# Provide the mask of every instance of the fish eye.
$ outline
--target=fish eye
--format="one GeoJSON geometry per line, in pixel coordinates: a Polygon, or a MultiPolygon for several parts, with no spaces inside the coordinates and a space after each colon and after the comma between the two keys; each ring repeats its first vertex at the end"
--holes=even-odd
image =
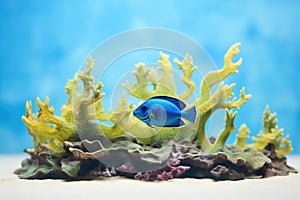
{"type": "Polygon", "coordinates": [[[147,108],[146,106],[142,106],[141,108],[142,112],[144,112],[148,109],[147,108]]]}

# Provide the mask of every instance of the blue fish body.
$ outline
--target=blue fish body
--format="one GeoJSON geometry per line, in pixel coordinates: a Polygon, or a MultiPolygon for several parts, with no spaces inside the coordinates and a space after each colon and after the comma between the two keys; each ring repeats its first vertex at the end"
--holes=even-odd
{"type": "Polygon", "coordinates": [[[185,124],[182,118],[194,123],[196,116],[196,111],[195,106],[185,111],[186,104],[182,101],[178,99],[172,97],[164,96],[156,96],[151,98],[146,101],[133,111],[133,115],[145,123],[150,126],[167,127],[179,127],[185,125],[185,124]]]}

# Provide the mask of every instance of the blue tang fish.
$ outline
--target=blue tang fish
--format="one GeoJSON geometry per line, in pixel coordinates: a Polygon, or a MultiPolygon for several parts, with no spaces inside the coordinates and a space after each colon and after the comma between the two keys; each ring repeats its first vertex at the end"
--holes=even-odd
{"type": "Polygon", "coordinates": [[[178,99],[172,97],[164,96],[156,96],[151,98],[146,101],[133,111],[133,115],[151,127],[155,126],[160,127],[179,127],[185,125],[185,123],[182,118],[194,123],[196,116],[196,110],[195,106],[185,111],[186,104],[182,101],[178,99]]]}

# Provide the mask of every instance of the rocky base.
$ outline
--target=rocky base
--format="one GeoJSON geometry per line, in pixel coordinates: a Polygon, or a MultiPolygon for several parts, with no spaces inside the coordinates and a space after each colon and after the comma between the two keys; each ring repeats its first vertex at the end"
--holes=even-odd
{"type": "Polygon", "coordinates": [[[22,167],[14,171],[20,178],[27,179],[48,179],[81,180],[99,179],[109,177],[118,176],[145,181],[166,180],[177,178],[210,178],[214,180],[240,180],[248,178],[265,178],[275,176],[283,176],[292,173],[298,173],[295,169],[287,165],[287,160],[285,157],[281,158],[276,157],[275,149],[273,144],[269,144],[262,153],[252,148],[248,148],[240,150],[233,146],[227,147],[215,154],[207,154],[201,150],[199,146],[185,142],[176,143],[172,145],[170,156],[163,160],[152,152],[147,153],[138,151],[126,151],[123,149],[101,149],[97,142],[91,142],[87,143],[82,142],[74,144],[66,144],[65,147],[67,151],[63,154],[55,155],[42,145],[36,153],[31,153],[27,150],[31,157],[22,161],[22,167]],[[109,166],[103,162],[109,158],[113,158],[112,166],[109,166]],[[90,152],[91,148],[86,148],[87,145],[92,145],[94,151],[90,152]],[[145,165],[148,167],[146,171],[140,169],[145,169],[145,165]]]}

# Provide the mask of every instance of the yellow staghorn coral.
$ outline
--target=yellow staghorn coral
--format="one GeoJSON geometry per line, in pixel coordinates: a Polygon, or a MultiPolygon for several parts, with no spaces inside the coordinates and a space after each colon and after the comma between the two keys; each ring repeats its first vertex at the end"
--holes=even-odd
{"type": "Polygon", "coordinates": [[[248,135],[249,133],[250,135],[250,131],[245,123],[241,125],[238,131],[238,133],[236,137],[237,139],[235,143],[235,147],[236,146],[241,149],[243,150],[244,149],[248,146],[246,141],[250,138],[248,135]]]}
{"type": "Polygon", "coordinates": [[[237,138],[235,144],[238,148],[243,149],[250,147],[256,149],[260,151],[264,151],[268,144],[273,144],[275,148],[276,155],[278,158],[282,158],[293,150],[292,147],[291,143],[289,140],[289,135],[287,135],[284,139],[283,136],[283,129],[279,129],[277,125],[276,113],[271,114],[269,107],[270,106],[267,106],[264,113],[263,119],[263,123],[264,131],[260,131],[257,136],[258,137],[252,137],[253,143],[254,144],[247,144],[247,141],[250,137],[247,135],[251,132],[250,131],[244,123],[240,128],[238,133],[236,137],[237,138]]]}
{"type": "Polygon", "coordinates": [[[174,81],[172,72],[173,72],[172,66],[169,60],[169,55],[160,52],[160,60],[157,62],[161,65],[158,68],[159,71],[160,69],[162,73],[158,80],[157,85],[155,92],[155,95],[162,95],[175,96],[176,94],[176,90],[175,83],[174,81]]]}
{"type": "MultiPolygon", "coordinates": [[[[109,109],[106,113],[102,106],[102,98],[106,95],[100,91],[103,87],[102,81],[94,86],[94,79],[90,74],[94,66],[94,60],[90,57],[86,63],[86,70],[79,72],[75,75],[73,80],[69,80],[66,86],[66,92],[68,96],[67,104],[62,107],[62,118],[68,126],[72,125],[72,131],[77,133],[80,137],[84,136],[88,139],[96,138],[101,135],[111,139],[118,137],[124,134],[130,134],[139,139],[140,142],[152,143],[158,140],[167,141],[175,137],[178,132],[179,128],[170,128],[154,129],[146,126],[131,115],[134,108],[132,104],[128,104],[127,99],[124,92],[118,106],[113,112],[109,109]],[[109,121],[114,125],[107,125],[104,121],[109,121]],[[94,120],[100,121],[96,124],[91,122],[94,120]],[[78,90],[82,87],[82,93],[78,90]]],[[[222,69],[210,72],[204,78],[201,84],[200,89],[201,93],[199,98],[193,103],[186,107],[196,106],[198,113],[197,118],[198,124],[189,124],[181,130],[188,132],[197,132],[196,139],[197,143],[201,145],[204,150],[209,151],[214,151],[223,145],[226,140],[233,129],[233,121],[236,115],[227,109],[240,109],[239,108],[252,96],[245,94],[244,88],[241,89],[240,96],[238,100],[234,98],[230,101],[226,101],[234,96],[232,90],[235,84],[227,85],[220,84],[217,90],[212,95],[210,91],[211,87],[224,79],[231,74],[236,73],[242,61],[241,57],[236,63],[232,62],[233,56],[237,55],[240,43],[236,43],[229,49],[224,58],[224,66],[222,69]],[[225,129],[221,132],[216,144],[212,145],[208,140],[205,133],[205,125],[207,121],[212,114],[216,109],[226,109],[227,115],[225,129]]],[[[151,97],[160,95],[177,96],[174,80],[172,75],[173,69],[168,55],[160,52],[160,60],[157,62],[161,65],[157,69],[161,71],[160,77],[154,67],[146,67],[144,63],[138,63],[133,73],[136,77],[137,81],[132,87],[127,83],[123,85],[130,95],[146,100],[151,97]],[[152,84],[153,89],[149,89],[148,84],[152,84]]],[[[182,61],[173,59],[183,73],[181,77],[182,82],[187,85],[186,91],[179,95],[180,99],[186,100],[191,96],[194,91],[196,86],[192,79],[192,75],[197,67],[193,66],[193,62],[192,57],[187,54],[182,61]]],[[[51,109],[47,114],[51,116],[51,109]]],[[[33,118],[28,114],[28,119],[33,118]]],[[[41,104],[41,109],[45,109],[41,104]]],[[[44,124],[38,127],[44,127],[44,124]]],[[[45,140],[49,141],[47,136],[45,140]]]]}
{"type": "Polygon", "coordinates": [[[121,135],[128,129],[132,127],[135,123],[130,123],[134,120],[137,121],[137,119],[133,119],[131,114],[133,109],[133,105],[129,105],[124,93],[123,94],[118,106],[113,113],[110,109],[106,112],[104,110],[102,104],[102,99],[105,95],[105,93],[101,93],[101,90],[104,86],[101,81],[97,86],[94,86],[94,79],[89,75],[94,66],[94,62],[90,56],[86,64],[86,70],[75,75],[74,81],[78,76],[83,84],[83,91],[81,95],[75,93],[73,97],[73,108],[76,120],[77,125],[81,127],[86,127],[81,130],[83,137],[92,138],[97,138],[97,136],[105,135],[108,139],[112,139],[117,137],[121,135]],[[95,124],[90,122],[93,120],[98,120],[99,122],[108,121],[112,122],[114,125],[111,126],[104,123],[95,124]]]}
{"type": "Polygon", "coordinates": [[[254,142],[252,146],[254,148],[261,151],[270,143],[274,144],[275,145],[275,149],[276,155],[280,158],[284,157],[285,155],[289,153],[293,150],[291,144],[289,140],[289,135],[287,135],[284,139],[283,136],[283,129],[279,129],[277,125],[276,113],[271,114],[269,107],[270,106],[267,106],[264,113],[263,122],[264,132],[260,131],[257,138],[255,137],[252,138],[253,142],[254,142]]]}
{"type": "Polygon", "coordinates": [[[63,145],[64,141],[74,141],[76,137],[76,127],[74,123],[70,123],[68,118],[60,117],[54,115],[54,108],[52,107],[49,108],[49,99],[47,96],[45,100],[44,104],[38,97],[36,101],[39,107],[39,110],[37,116],[32,114],[32,103],[27,101],[26,106],[26,116],[22,117],[23,122],[27,125],[29,134],[33,136],[34,140],[34,151],[36,151],[39,145],[45,146],[49,149],[54,152],[63,152],[63,145]]]}
{"type": "Polygon", "coordinates": [[[128,82],[122,85],[127,89],[128,93],[138,98],[146,100],[154,95],[153,91],[150,91],[147,87],[147,83],[152,81],[153,85],[154,83],[153,88],[156,88],[157,84],[157,78],[158,74],[152,73],[150,73],[151,68],[144,69],[146,68],[144,63],[139,63],[135,65],[137,69],[132,72],[136,77],[137,79],[137,83],[134,84],[133,87],[130,87],[130,86],[129,82],[128,82]]]}
{"type": "MultiPolygon", "coordinates": [[[[123,94],[122,92],[122,97],[120,101],[119,99],[118,106],[113,113],[111,113],[110,117],[103,120],[110,121],[115,125],[111,126],[103,124],[99,125],[101,129],[107,137],[111,139],[120,136],[125,132],[131,128],[138,123],[139,123],[138,119],[136,119],[132,116],[133,106],[131,103],[128,107],[128,102],[124,92],[123,94]]],[[[101,120],[101,118],[97,118],[95,119],[101,120]]]]}
{"type": "Polygon", "coordinates": [[[239,47],[241,43],[235,43],[235,44],[231,46],[227,52],[224,57],[224,65],[222,69],[215,71],[209,72],[204,78],[201,84],[200,91],[201,97],[197,100],[196,104],[198,105],[210,99],[211,94],[210,89],[212,86],[218,83],[223,80],[230,75],[238,72],[237,68],[242,64],[242,58],[240,58],[237,62],[233,63],[232,61],[233,57],[237,55],[239,51],[238,47],[239,47]]]}
{"type": "MultiPolygon", "coordinates": [[[[205,76],[201,84],[200,91],[200,98],[195,101],[194,105],[196,105],[199,113],[199,127],[197,133],[197,139],[202,148],[209,151],[212,149],[216,150],[208,140],[205,133],[205,125],[207,121],[214,111],[218,109],[231,109],[233,108],[238,109],[251,98],[251,95],[246,95],[244,89],[241,90],[239,99],[234,98],[231,102],[226,102],[226,100],[234,96],[232,90],[235,84],[227,85],[220,84],[216,92],[212,96],[210,91],[211,87],[224,79],[231,74],[238,72],[237,68],[241,65],[242,61],[241,57],[237,62],[233,63],[232,60],[234,56],[236,56],[239,51],[238,46],[239,48],[240,43],[236,43],[230,47],[224,58],[224,66],[221,70],[217,70],[209,73],[205,76]]],[[[228,131],[222,131],[219,137],[223,138],[224,136],[222,134],[226,135],[228,131]]],[[[214,144],[214,146],[220,146],[220,144],[214,144]]]]}
{"type": "MultiPolygon", "coordinates": [[[[163,95],[172,96],[177,97],[175,84],[172,73],[173,71],[172,65],[169,60],[169,55],[160,52],[160,60],[157,62],[161,65],[157,69],[161,71],[161,76],[159,76],[155,68],[150,67],[146,67],[144,63],[140,63],[136,64],[136,69],[132,73],[136,76],[137,82],[131,87],[129,83],[123,84],[123,85],[130,95],[134,96],[141,99],[146,100],[154,96],[163,95]],[[147,84],[152,84],[154,90],[150,90],[147,86],[147,84]]],[[[191,95],[195,89],[195,85],[191,78],[193,72],[195,71],[196,67],[193,67],[192,58],[188,58],[187,54],[182,62],[180,62],[175,58],[175,62],[178,66],[183,72],[182,81],[188,86],[186,91],[182,95],[178,96],[183,100],[187,100],[191,95]]]]}
{"type": "Polygon", "coordinates": [[[193,72],[198,68],[193,66],[193,60],[191,56],[189,58],[188,54],[186,54],[183,61],[181,63],[178,59],[174,59],[174,62],[178,65],[179,69],[183,71],[184,75],[181,78],[182,82],[187,85],[187,89],[183,94],[179,95],[179,99],[185,100],[186,101],[193,93],[196,87],[196,86],[192,79],[192,76],[193,72]]]}
{"type": "MultiPolygon", "coordinates": [[[[233,57],[239,52],[238,48],[241,43],[236,43],[229,49],[224,58],[224,66],[222,69],[210,72],[204,78],[200,87],[200,97],[193,103],[186,108],[196,106],[198,111],[197,120],[198,121],[197,140],[203,149],[209,150],[213,147],[208,140],[205,133],[205,124],[214,111],[218,109],[238,109],[251,98],[251,95],[246,95],[243,87],[241,90],[239,99],[235,98],[229,102],[225,101],[234,96],[232,90],[235,85],[236,84],[226,85],[221,84],[215,93],[211,95],[210,91],[211,87],[224,79],[231,74],[239,72],[236,69],[242,64],[242,57],[235,63],[232,62],[233,57]]],[[[160,52],[161,59],[159,62],[162,73],[161,77],[158,77],[153,68],[146,68],[144,64],[136,64],[137,69],[133,73],[136,77],[137,81],[131,89],[128,83],[123,85],[131,95],[146,100],[153,96],[163,95],[176,96],[176,89],[173,82],[172,71],[172,66],[167,55],[160,52]],[[154,91],[147,88],[147,84],[153,84],[154,91]],[[174,92],[170,93],[170,90],[174,92]]],[[[182,94],[178,95],[179,98],[186,101],[194,91],[196,86],[192,79],[192,75],[197,67],[194,67],[191,56],[186,55],[182,61],[175,59],[173,60],[183,72],[183,76],[181,76],[182,82],[187,85],[187,90],[182,94]]],[[[146,131],[146,135],[154,135],[158,133],[150,129],[146,131]]],[[[223,137],[222,133],[220,137],[223,137]]]]}
{"type": "MultiPolygon", "coordinates": [[[[109,109],[106,113],[103,108],[102,103],[102,98],[106,95],[100,91],[103,87],[102,81],[94,86],[94,79],[90,74],[94,66],[93,58],[89,57],[86,63],[86,70],[78,72],[75,76],[73,80],[69,80],[66,86],[66,92],[68,95],[67,103],[62,108],[62,117],[54,116],[53,110],[48,107],[48,98],[43,105],[39,100],[37,101],[40,109],[37,119],[34,118],[31,112],[27,112],[27,117],[23,117],[24,122],[26,123],[35,139],[35,148],[40,144],[49,146],[55,152],[63,151],[62,146],[64,140],[68,140],[75,135],[89,139],[94,139],[105,136],[106,138],[111,139],[127,134],[134,135],[140,142],[149,144],[159,142],[168,141],[176,136],[179,130],[178,128],[170,128],[154,129],[147,126],[132,116],[132,112],[134,108],[133,104],[128,104],[127,99],[124,92],[118,106],[113,112],[109,109]],[[53,137],[46,133],[63,135],[53,137]],[[104,121],[109,121],[114,125],[107,125],[104,121]],[[99,121],[99,123],[92,123],[93,119],[99,121]],[[57,130],[64,132],[59,134],[57,130]],[[55,124],[51,127],[49,123],[55,124]]],[[[242,59],[235,63],[232,62],[233,56],[237,55],[239,43],[235,43],[228,51],[224,57],[224,68],[208,73],[204,78],[200,86],[201,96],[193,103],[186,107],[196,106],[198,113],[197,119],[198,123],[198,128],[192,123],[181,129],[187,132],[197,132],[196,139],[197,143],[201,145],[204,150],[209,151],[214,151],[222,146],[234,128],[233,121],[235,117],[234,113],[227,111],[226,126],[218,138],[220,138],[214,146],[208,141],[205,132],[205,124],[214,111],[218,109],[239,109],[252,96],[246,95],[243,87],[241,91],[239,100],[235,98],[231,101],[225,101],[234,96],[232,90],[235,84],[227,85],[220,84],[217,90],[211,95],[210,88],[230,75],[237,72],[237,68],[241,65],[242,59]]],[[[145,63],[138,63],[133,73],[136,77],[137,81],[132,87],[127,83],[123,85],[130,95],[145,100],[153,96],[164,95],[177,97],[176,89],[172,73],[173,73],[172,65],[167,54],[160,52],[160,60],[157,62],[161,65],[156,69],[161,71],[160,77],[154,67],[146,67],[145,63]],[[153,89],[146,86],[152,83],[153,89]]],[[[183,73],[181,80],[187,87],[186,91],[179,95],[179,99],[186,100],[192,95],[196,87],[192,79],[192,75],[197,68],[193,64],[192,57],[187,54],[182,61],[173,59],[183,73]]],[[[31,108],[30,103],[27,104],[27,111],[31,108]]]]}
{"type": "Polygon", "coordinates": [[[210,152],[210,153],[214,153],[220,151],[224,146],[226,141],[232,132],[235,131],[234,120],[236,116],[237,112],[232,112],[226,109],[225,127],[220,134],[217,139],[213,146],[211,147],[210,152]]]}

